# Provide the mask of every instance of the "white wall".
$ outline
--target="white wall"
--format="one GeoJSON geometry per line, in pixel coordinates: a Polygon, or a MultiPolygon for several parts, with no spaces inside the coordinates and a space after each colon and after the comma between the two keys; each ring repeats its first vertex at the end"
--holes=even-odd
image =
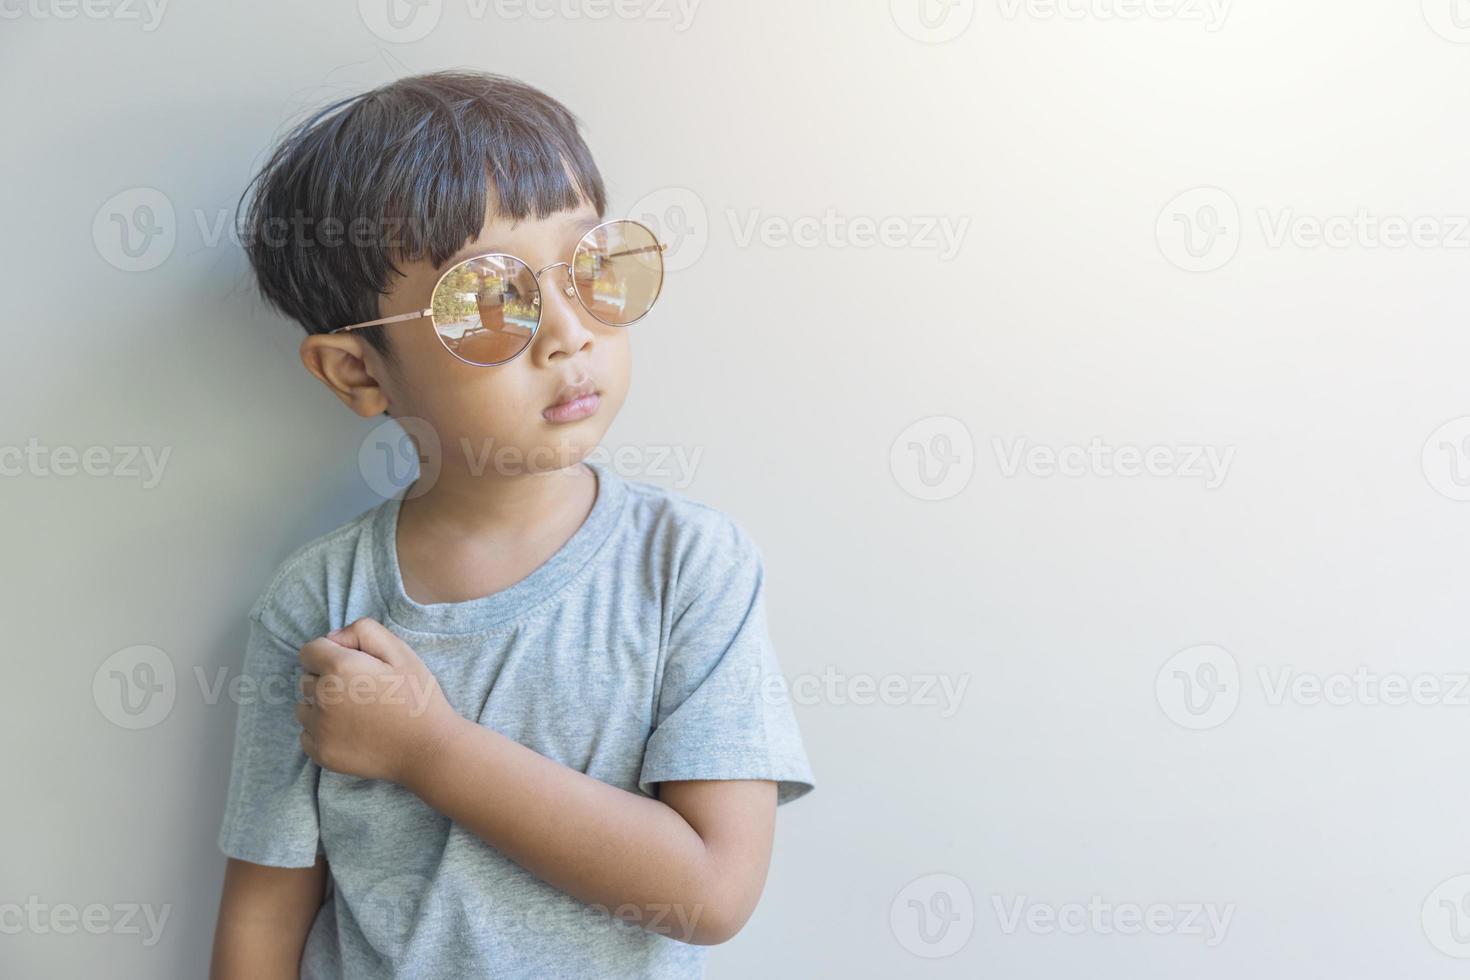
{"type": "Polygon", "coordinates": [[[661,309],[637,328],[635,389],[608,443],[703,453],[685,492],[736,514],[767,552],[773,640],[791,679],[819,790],[781,813],[777,851],[763,904],[743,934],[711,955],[711,977],[1453,977],[1469,952],[1470,836],[1464,810],[1466,554],[1470,552],[1470,388],[1467,45],[1447,0],[1151,0],[1143,17],[1108,19],[1130,0],[1063,0],[1064,18],[1041,0],[932,3],[939,26],[922,28],[913,2],[701,2],[686,23],[674,6],[627,0],[643,17],[592,19],[593,0],[561,0],[549,19],[448,0],[421,8],[434,27],[412,42],[388,39],[382,4],[169,4],[157,20],[142,3],[62,20],[61,0],[0,4],[5,352],[0,447],[44,447],[3,480],[5,806],[0,806],[0,903],[171,905],[161,937],[87,932],[0,931],[0,971],[9,976],[199,977],[207,960],[223,861],[214,844],[226,783],[235,707],[201,695],[196,672],[238,671],[248,605],[286,552],[376,502],[356,460],[371,425],[351,416],[298,366],[298,328],[262,310],[238,246],[214,233],[283,126],[309,107],[407,73],[461,65],[504,71],[546,88],[583,118],[618,212],[653,215],[679,243],[661,309]],[[170,710],[146,728],[120,727],[115,693],[93,683],[107,658],[138,644],[162,650],[177,679],[170,710]],[[58,475],[68,448],[104,447],[113,472],[121,445],[169,452],[161,477],[58,475]],[[163,236],[130,265],[109,217],[148,202],[149,187],[163,236]],[[1153,475],[1109,476],[1105,451],[1160,446],[1153,475]],[[966,686],[955,710],[894,694],[932,681],[966,686]],[[1081,475],[1049,474],[1035,449],[1089,448],[1081,475]],[[886,684],[892,703],[859,704],[822,678],[886,684]],[[1311,222],[1362,213],[1334,247],[1309,242],[1311,222]],[[848,235],[892,216],[887,243],[855,248],[848,235]],[[1165,934],[1123,934],[1131,902],[1165,934]],[[1393,248],[1394,224],[1422,218],[1419,242],[1393,248]],[[1186,464],[1205,449],[1219,454],[1213,481],[1186,464]],[[1338,704],[1313,703],[1310,684],[1325,681],[1338,704]],[[1378,704],[1418,677],[1411,703],[1378,704]],[[1190,905],[1231,916],[1221,934],[1190,905]],[[815,248],[780,240],[816,228],[815,248]],[[929,224],[958,233],[952,254],[929,224]]]}

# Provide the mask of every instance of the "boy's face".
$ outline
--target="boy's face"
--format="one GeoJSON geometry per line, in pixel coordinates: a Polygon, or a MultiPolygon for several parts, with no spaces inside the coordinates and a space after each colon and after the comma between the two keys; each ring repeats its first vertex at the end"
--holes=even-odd
{"type": "MultiPolygon", "coordinates": [[[[456,359],[440,342],[428,317],[385,326],[388,344],[396,357],[390,362],[352,334],[312,335],[302,345],[302,361],[358,413],[370,417],[386,410],[396,418],[421,418],[437,436],[444,468],[494,476],[549,471],[575,464],[597,446],[625,400],[630,378],[629,328],[603,325],[566,293],[567,267],[563,264],[540,275],[541,321],[530,346],[511,361],[485,368],[456,359]],[[585,381],[598,393],[593,413],[573,421],[552,421],[544,411],[567,397],[567,389],[585,381]]],[[[437,269],[424,261],[399,266],[403,272],[380,302],[381,317],[427,308],[432,290],[444,270],[470,256],[492,251],[512,254],[535,270],[570,261],[578,241],[600,218],[591,204],[514,224],[499,215],[492,184],[481,235],[437,269]]]]}

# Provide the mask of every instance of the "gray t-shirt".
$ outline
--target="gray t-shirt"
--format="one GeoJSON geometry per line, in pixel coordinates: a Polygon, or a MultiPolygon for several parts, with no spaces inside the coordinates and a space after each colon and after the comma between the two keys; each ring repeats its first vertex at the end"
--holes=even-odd
{"type": "Polygon", "coordinates": [[[556,554],[513,587],[466,602],[419,604],[404,592],[395,543],[400,495],[297,550],[282,563],[252,608],[241,700],[227,804],[217,843],[226,855],[264,865],[306,868],[325,853],[332,880],[304,947],[301,978],[701,977],[706,949],[677,940],[696,910],[671,909],[655,931],[628,922],[618,909],[589,905],[543,882],[397,784],[321,770],[302,751],[294,708],[301,669],[297,652],[306,642],[365,615],[377,618],[412,647],[432,671],[454,709],[550,758],[620,788],[653,796],[660,780],[765,779],[778,781],[779,802],[794,800],[813,788],[812,775],[766,628],[762,555],[741,525],[722,512],[672,491],[620,477],[604,463],[591,461],[599,492],[587,520],[556,554]]]}

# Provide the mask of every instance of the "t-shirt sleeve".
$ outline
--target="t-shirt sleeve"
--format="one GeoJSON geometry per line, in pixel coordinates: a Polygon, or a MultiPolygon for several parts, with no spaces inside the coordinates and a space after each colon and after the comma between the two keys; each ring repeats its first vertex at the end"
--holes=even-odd
{"type": "Polygon", "coordinates": [[[320,771],[300,747],[300,726],[294,714],[301,669],[298,658],[300,645],[282,639],[260,619],[263,597],[251,611],[249,635],[238,692],[238,710],[228,795],[217,845],[226,855],[259,864],[283,867],[310,867],[321,852],[316,791],[320,771]]]}
{"type": "Polygon", "coordinates": [[[778,784],[778,804],[798,799],[814,787],[811,769],[767,629],[764,595],[764,565],[761,553],[745,531],[732,521],[714,536],[699,569],[691,569],[692,585],[676,602],[657,701],[656,724],[648,740],[639,781],[640,789],[653,796],[655,783],[672,780],[775,780],[778,784]]]}

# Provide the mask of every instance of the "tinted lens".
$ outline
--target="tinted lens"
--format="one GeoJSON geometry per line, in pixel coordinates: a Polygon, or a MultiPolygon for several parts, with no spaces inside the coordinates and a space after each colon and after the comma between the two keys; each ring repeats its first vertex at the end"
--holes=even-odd
{"type": "Polygon", "coordinates": [[[513,359],[529,345],[539,322],[540,294],[532,269],[511,256],[497,254],[474,258],[452,268],[441,279],[432,296],[433,322],[442,342],[455,355],[476,365],[492,365],[513,359]]]}
{"type": "Polygon", "coordinates": [[[660,292],[663,276],[663,258],[658,242],[650,229],[634,221],[621,220],[610,222],[592,230],[580,242],[574,256],[573,279],[581,301],[596,318],[611,325],[627,325],[647,313],[660,292]]]}

